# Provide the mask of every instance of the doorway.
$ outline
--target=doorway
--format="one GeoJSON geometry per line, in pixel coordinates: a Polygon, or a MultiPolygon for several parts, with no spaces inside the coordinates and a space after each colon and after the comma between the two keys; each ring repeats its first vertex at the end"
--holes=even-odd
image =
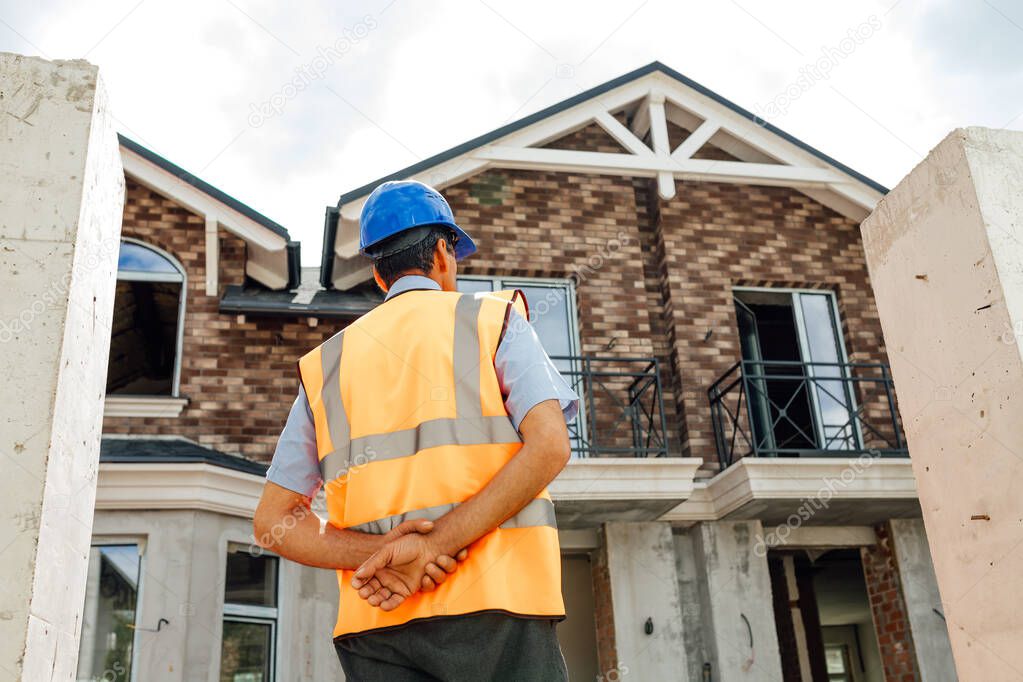
{"type": "Polygon", "coordinates": [[[776,624],[785,682],[884,682],[884,675],[859,550],[854,547],[823,552],[816,550],[770,551],[768,557],[776,624]]]}
{"type": "Polygon", "coordinates": [[[772,456],[803,456],[819,451],[858,450],[861,439],[854,416],[855,406],[848,379],[847,360],[834,295],[828,291],[763,288],[735,288],[733,292],[754,440],[758,454],[772,456]]]}

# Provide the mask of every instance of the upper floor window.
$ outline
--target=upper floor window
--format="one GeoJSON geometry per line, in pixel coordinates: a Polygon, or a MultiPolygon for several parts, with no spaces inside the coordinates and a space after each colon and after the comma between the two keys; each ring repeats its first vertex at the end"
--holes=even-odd
{"type": "Polygon", "coordinates": [[[139,241],[125,238],[120,245],[107,381],[107,395],[174,396],[178,395],[185,291],[185,271],[172,256],[157,248],[139,241]]]}
{"type": "Polygon", "coordinates": [[[826,291],[753,288],[736,288],[734,296],[742,355],[751,384],[749,400],[755,433],[761,449],[784,455],[811,450],[855,450],[861,440],[848,373],[848,366],[834,294],[826,291]]]}
{"type": "Polygon", "coordinates": [[[513,289],[520,289],[525,296],[530,313],[530,321],[548,355],[552,357],[556,366],[563,371],[570,369],[571,361],[563,358],[579,355],[578,327],[576,317],[575,292],[570,280],[552,279],[463,276],[458,278],[458,290],[469,293],[513,289]]]}

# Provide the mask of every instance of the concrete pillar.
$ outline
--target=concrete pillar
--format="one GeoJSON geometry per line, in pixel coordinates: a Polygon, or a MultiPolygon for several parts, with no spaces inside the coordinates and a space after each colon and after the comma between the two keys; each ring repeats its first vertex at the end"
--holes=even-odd
{"type": "Polygon", "coordinates": [[[0,598],[0,674],[5,679],[74,680],[87,573],[124,184],[117,141],[97,68],[83,61],[52,62],[0,52],[0,295],[0,372],[7,396],[0,404],[0,450],[4,455],[4,474],[0,479],[0,545],[5,576],[0,598]]]}
{"type": "Polygon", "coordinates": [[[617,670],[600,670],[603,679],[669,680],[682,679],[687,664],[682,636],[681,611],[671,526],[665,522],[609,523],[605,525],[604,536],[614,622],[614,642],[617,655],[617,670]]]}
{"type": "Polygon", "coordinates": [[[917,665],[922,682],[957,682],[956,674],[939,592],[922,519],[891,519],[889,527],[909,623],[917,660],[917,665]]]}
{"type": "Polygon", "coordinates": [[[782,681],[782,670],[774,614],[769,570],[766,553],[755,551],[763,531],[760,521],[720,521],[700,523],[689,531],[692,540],[700,597],[703,642],[714,682],[733,682],[739,680],[763,682],[782,681]]]}
{"type": "Polygon", "coordinates": [[[893,374],[959,679],[972,680],[1019,679],[1023,666],[1020,576],[1023,571],[1023,551],[1019,531],[1023,503],[1018,484],[1023,478],[1023,327],[1023,133],[972,128],[954,130],[878,206],[862,225],[863,240],[893,374]]]}

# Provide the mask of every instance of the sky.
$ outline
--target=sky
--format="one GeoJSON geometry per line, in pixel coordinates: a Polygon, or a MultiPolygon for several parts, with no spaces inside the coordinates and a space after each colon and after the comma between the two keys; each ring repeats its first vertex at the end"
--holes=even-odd
{"type": "Polygon", "coordinates": [[[0,50],[60,59],[84,58],[100,66],[119,131],[284,225],[302,245],[303,265],[319,263],[324,209],[345,192],[648,63],[659,60],[880,183],[894,187],[952,128],[972,125],[1023,130],[1023,0],[903,0],[828,2],[622,0],[618,2],[527,0],[387,0],[283,3],[264,0],[109,0],[96,2],[0,0],[0,50]]]}

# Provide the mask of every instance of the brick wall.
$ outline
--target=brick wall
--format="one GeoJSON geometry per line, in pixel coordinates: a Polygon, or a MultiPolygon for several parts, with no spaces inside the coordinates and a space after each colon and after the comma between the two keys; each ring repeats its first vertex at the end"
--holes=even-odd
{"type": "MultiPolygon", "coordinates": [[[[669,454],[704,457],[709,469],[717,465],[706,389],[740,357],[731,288],[740,285],[824,288],[836,292],[846,345],[852,361],[884,361],[885,354],[856,224],[792,189],[709,183],[679,183],[675,199],[660,201],[649,179],[552,172],[489,170],[444,190],[460,222],[479,242],[480,252],[462,265],[467,274],[575,279],[582,354],[612,357],[654,357],[660,360],[669,433],[669,454]]],[[[123,232],[169,251],[184,264],[189,278],[180,392],[191,401],[178,419],[107,418],[106,433],[182,435],[212,447],[266,461],[270,455],[297,387],[294,366],[297,357],[343,325],[329,320],[311,328],[305,320],[227,316],[217,313],[218,298],[204,295],[203,220],[129,179],[123,232]]],[[[244,281],[244,242],[221,230],[221,286],[244,281]]],[[[616,142],[593,124],[548,144],[564,149],[619,150],[616,142]]],[[[607,426],[618,416],[607,397],[597,397],[597,425],[607,426]]],[[[628,380],[609,381],[611,391],[623,391],[628,380]]],[[[870,413],[882,413],[886,406],[867,400],[870,413]]],[[[726,156],[707,148],[702,156],[726,156]]],[[[621,427],[616,438],[629,438],[621,427]]]]}
{"type": "Polygon", "coordinates": [[[916,660],[916,655],[894,550],[890,525],[886,523],[876,527],[878,541],[876,545],[862,548],[861,553],[867,590],[883,666],[886,682],[917,682],[921,679],[916,660]]]}
{"type": "MultiPolygon", "coordinates": [[[[793,189],[714,183],[679,183],[675,199],[657,202],[654,251],[660,260],[659,274],[666,307],[675,376],[679,386],[679,412],[685,415],[683,450],[691,456],[702,457],[713,468],[716,454],[706,389],[741,357],[732,288],[743,285],[827,289],[836,293],[845,342],[851,361],[885,361],[883,340],[856,223],[840,215],[793,189]]],[[[874,399],[869,401],[873,415],[884,407],[874,399]]]]}
{"type": "MultiPolygon", "coordinates": [[[[304,319],[244,318],[218,313],[218,298],[205,294],[204,220],[128,178],[122,233],[162,248],[178,259],[186,270],[187,287],[180,383],[180,393],[190,401],[178,418],[105,418],[103,430],[106,434],[179,435],[226,452],[241,454],[256,460],[268,461],[298,388],[296,363],[299,356],[341,327],[338,323],[322,321],[312,329],[304,319]]],[[[244,282],[245,242],[221,230],[219,239],[221,255],[219,277],[221,293],[226,285],[244,282]]]]}

